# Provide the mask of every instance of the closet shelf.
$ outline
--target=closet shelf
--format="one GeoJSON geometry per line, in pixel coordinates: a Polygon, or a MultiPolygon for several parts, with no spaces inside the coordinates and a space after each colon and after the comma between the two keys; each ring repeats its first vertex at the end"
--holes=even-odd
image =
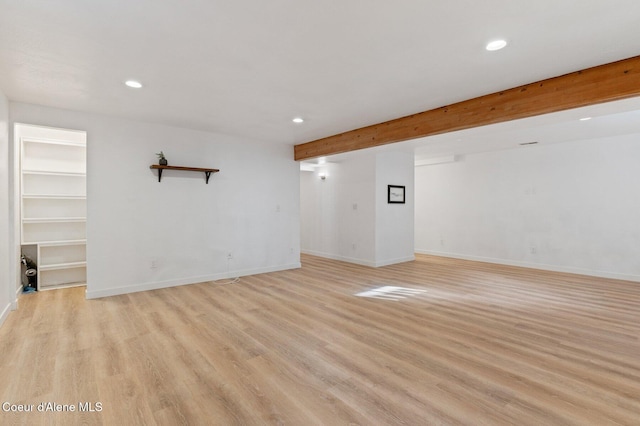
{"type": "Polygon", "coordinates": [[[83,286],[87,285],[85,281],[80,281],[76,282],[72,282],[63,284],[42,284],[38,291],[45,291],[61,289],[83,286]]]}
{"type": "Polygon", "coordinates": [[[86,149],[86,142],[80,142],[64,140],[47,139],[35,138],[31,137],[23,141],[24,144],[46,144],[60,146],[71,146],[86,149]]]}
{"type": "Polygon", "coordinates": [[[41,264],[39,267],[40,271],[45,271],[56,270],[76,268],[86,267],[86,261],[81,261],[83,262],[73,262],[56,264],[44,265],[41,264]]]}
{"type": "Polygon", "coordinates": [[[25,194],[21,197],[24,199],[61,199],[59,200],[66,199],[76,199],[81,200],[86,199],[86,195],[80,195],[58,194],[25,194]]]}
{"type": "Polygon", "coordinates": [[[184,171],[205,172],[205,181],[207,185],[211,174],[219,172],[219,169],[205,168],[200,168],[179,166],[159,165],[151,165],[149,169],[154,169],[158,170],[158,182],[161,182],[161,179],[163,170],[177,170],[184,171]]]}
{"type": "Polygon", "coordinates": [[[59,246],[80,245],[86,245],[86,239],[81,239],[79,240],[62,240],[58,241],[38,242],[38,243],[40,247],[52,247],[59,246]]]}
{"type": "Polygon", "coordinates": [[[68,172],[44,170],[28,169],[23,169],[22,172],[24,174],[34,175],[57,176],[62,176],[83,177],[87,176],[85,172],[68,172]]]}
{"type": "Polygon", "coordinates": [[[47,218],[24,218],[22,222],[26,224],[33,223],[53,223],[76,222],[86,222],[86,217],[49,217],[47,218]]]}

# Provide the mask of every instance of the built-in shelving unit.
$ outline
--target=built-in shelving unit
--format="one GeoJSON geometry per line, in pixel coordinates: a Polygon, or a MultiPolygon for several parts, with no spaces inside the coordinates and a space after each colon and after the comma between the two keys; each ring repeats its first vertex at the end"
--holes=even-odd
{"type": "Polygon", "coordinates": [[[173,170],[186,171],[205,172],[205,183],[208,184],[211,174],[219,172],[219,169],[205,168],[200,168],[180,166],[158,165],[151,165],[149,169],[154,169],[158,170],[158,182],[161,182],[162,174],[163,170],[173,170]]]}
{"type": "Polygon", "coordinates": [[[86,143],[82,142],[29,138],[22,138],[21,143],[21,241],[22,245],[36,245],[38,262],[38,290],[67,287],[86,284],[86,143]]]}

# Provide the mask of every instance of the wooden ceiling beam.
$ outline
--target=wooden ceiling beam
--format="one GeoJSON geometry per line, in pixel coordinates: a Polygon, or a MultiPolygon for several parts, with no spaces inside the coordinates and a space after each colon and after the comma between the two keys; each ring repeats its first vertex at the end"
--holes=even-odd
{"type": "Polygon", "coordinates": [[[295,160],[302,160],[363,149],[428,136],[524,118],[633,97],[640,96],[640,55],[631,58],[540,81],[434,109],[294,146],[295,160]]]}

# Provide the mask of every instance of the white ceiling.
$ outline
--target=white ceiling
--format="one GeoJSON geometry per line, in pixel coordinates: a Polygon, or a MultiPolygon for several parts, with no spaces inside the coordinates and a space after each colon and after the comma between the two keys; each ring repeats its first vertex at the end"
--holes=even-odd
{"type": "MultiPolygon", "coordinates": [[[[0,0],[0,88],[11,100],[112,115],[208,131],[238,135],[271,143],[296,144],[612,61],[640,55],[640,0],[465,0],[449,1],[423,0],[297,0],[201,0],[197,1],[117,0],[0,0]],[[499,52],[486,52],[484,45],[495,38],[505,38],[510,44],[499,52]],[[145,88],[135,91],[122,85],[126,79],[139,79],[145,88]],[[297,115],[306,118],[305,124],[295,125],[290,120],[297,115]]],[[[496,138],[479,129],[413,143],[418,155],[431,156],[455,150],[474,131],[488,142],[471,144],[475,147],[493,148],[496,138]]],[[[561,122],[537,122],[540,132],[524,132],[505,123],[506,140],[515,141],[555,137],[576,128],[573,118],[565,132],[561,122]]],[[[638,120],[637,112],[618,117],[638,120]]]]}

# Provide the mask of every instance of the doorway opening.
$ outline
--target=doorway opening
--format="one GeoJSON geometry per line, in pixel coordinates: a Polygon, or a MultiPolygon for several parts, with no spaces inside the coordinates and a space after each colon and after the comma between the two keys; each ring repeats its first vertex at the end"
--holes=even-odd
{"type": "Polygon", "coordinates": [[[15,161],[15,235],[19,236],[20,269],[16,292],[30,292],[74,286],[86,285],[86,222],[87,218],[86,195],[86,147],[87,137],[84,131],[53,128],[19,123],[14,125],[15,161]]]}

